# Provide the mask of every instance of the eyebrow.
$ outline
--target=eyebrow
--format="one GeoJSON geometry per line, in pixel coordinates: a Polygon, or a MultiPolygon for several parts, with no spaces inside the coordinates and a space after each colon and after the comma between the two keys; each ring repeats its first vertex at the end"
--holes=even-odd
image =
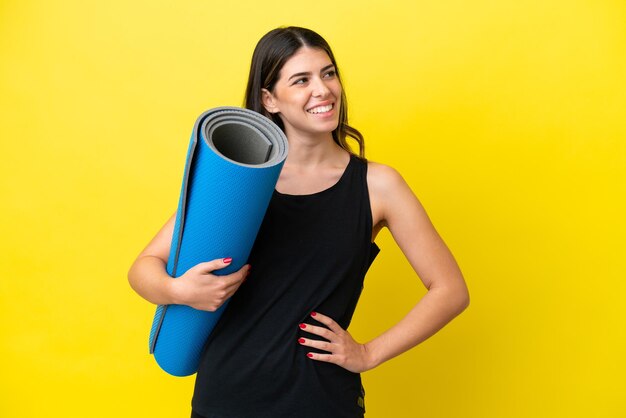
{"type": "MultiPolygon", "coordinates": [[[[289,77],[288,81],[295,77],[305,76],[309,76],[313,73],[309,72],[299,72],[301,73],[296,73],[289,77]]],[[[334,64],[331,64],[324,67],[319,71],[322,72],[334,67],[334,64]]]]}

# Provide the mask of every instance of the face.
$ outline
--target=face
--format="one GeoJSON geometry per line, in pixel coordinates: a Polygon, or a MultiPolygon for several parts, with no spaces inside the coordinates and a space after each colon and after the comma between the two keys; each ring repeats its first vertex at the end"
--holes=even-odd
{"type": "Polygon", "coordinates": [[[342,87],[337,77],[335,67],[324,50],[302,47],[286,62],[280,71],[280,76],[272,92],[263,89],[263,102],[266,109],[271,113],[278,113],[284,124],[287,136],[294,133],[307,135],[328,134],[337,128],[341,103],[342,87]]]}

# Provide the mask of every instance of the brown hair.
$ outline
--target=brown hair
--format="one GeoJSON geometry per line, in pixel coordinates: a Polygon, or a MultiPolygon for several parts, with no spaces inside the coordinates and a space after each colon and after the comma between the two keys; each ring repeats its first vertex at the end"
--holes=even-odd
{"type": "MultiPolygon", "coordinates": [[[[284,125],[279,115],[268,112],[263,105],[262,98],[262,89],[264,88],[272,92],[280,75],[280,71],[285,63],[290,58],[302,47],[317,48],[325,51],[335,67],[337,78],[341,84],[339,71],[333,54],[329,45],[320,35],[313,31],[305,28],[291,26],[275,29],[269,32],[260,39],[253,53],[249,76],[243,105],[248,109],[253,110],[269,118],[284,131],[284,125]]],[[[348,125],[348,117],[347,102],[344,89],[342,89],[338,126],[331,134],[336,143],[351,154],[355,154],[347,142],[347,137],[351,137],[358,143],[359,149],[358,157],[364,158],[365,153],[364,138],[358,130],[348,125]]]]}

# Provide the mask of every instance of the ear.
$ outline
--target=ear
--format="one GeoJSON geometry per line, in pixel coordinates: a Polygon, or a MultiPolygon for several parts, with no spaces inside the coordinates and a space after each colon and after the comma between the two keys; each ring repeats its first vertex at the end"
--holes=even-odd
{"type": "Polygon", "coordinates": [[[270,91],[264,88],[262,90],[262,102],[265,109],[270,113],[277,113],[280,111],[279,110],[276,104],[274,97],[270,91]]]}

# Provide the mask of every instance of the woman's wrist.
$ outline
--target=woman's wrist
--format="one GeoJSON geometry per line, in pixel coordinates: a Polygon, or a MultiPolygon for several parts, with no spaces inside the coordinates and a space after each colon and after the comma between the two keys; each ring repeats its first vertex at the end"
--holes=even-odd
{"type": "Polygon", "coordinates": [[[366,370],[370,370],[376,367],[380,364],[375,348],[375,345],[373,341],[363,344],[364,353],[366,370]]]}
{"type": "Polygon", "coordinates": [[[164,286],[164,290],[165,296],[169,303],[170,304],[184,305],[186,301],[185,299],[183,290],[181,286],[182,281],[178,280],[175,278],[169,276],[165,279],[164,286]]]}

